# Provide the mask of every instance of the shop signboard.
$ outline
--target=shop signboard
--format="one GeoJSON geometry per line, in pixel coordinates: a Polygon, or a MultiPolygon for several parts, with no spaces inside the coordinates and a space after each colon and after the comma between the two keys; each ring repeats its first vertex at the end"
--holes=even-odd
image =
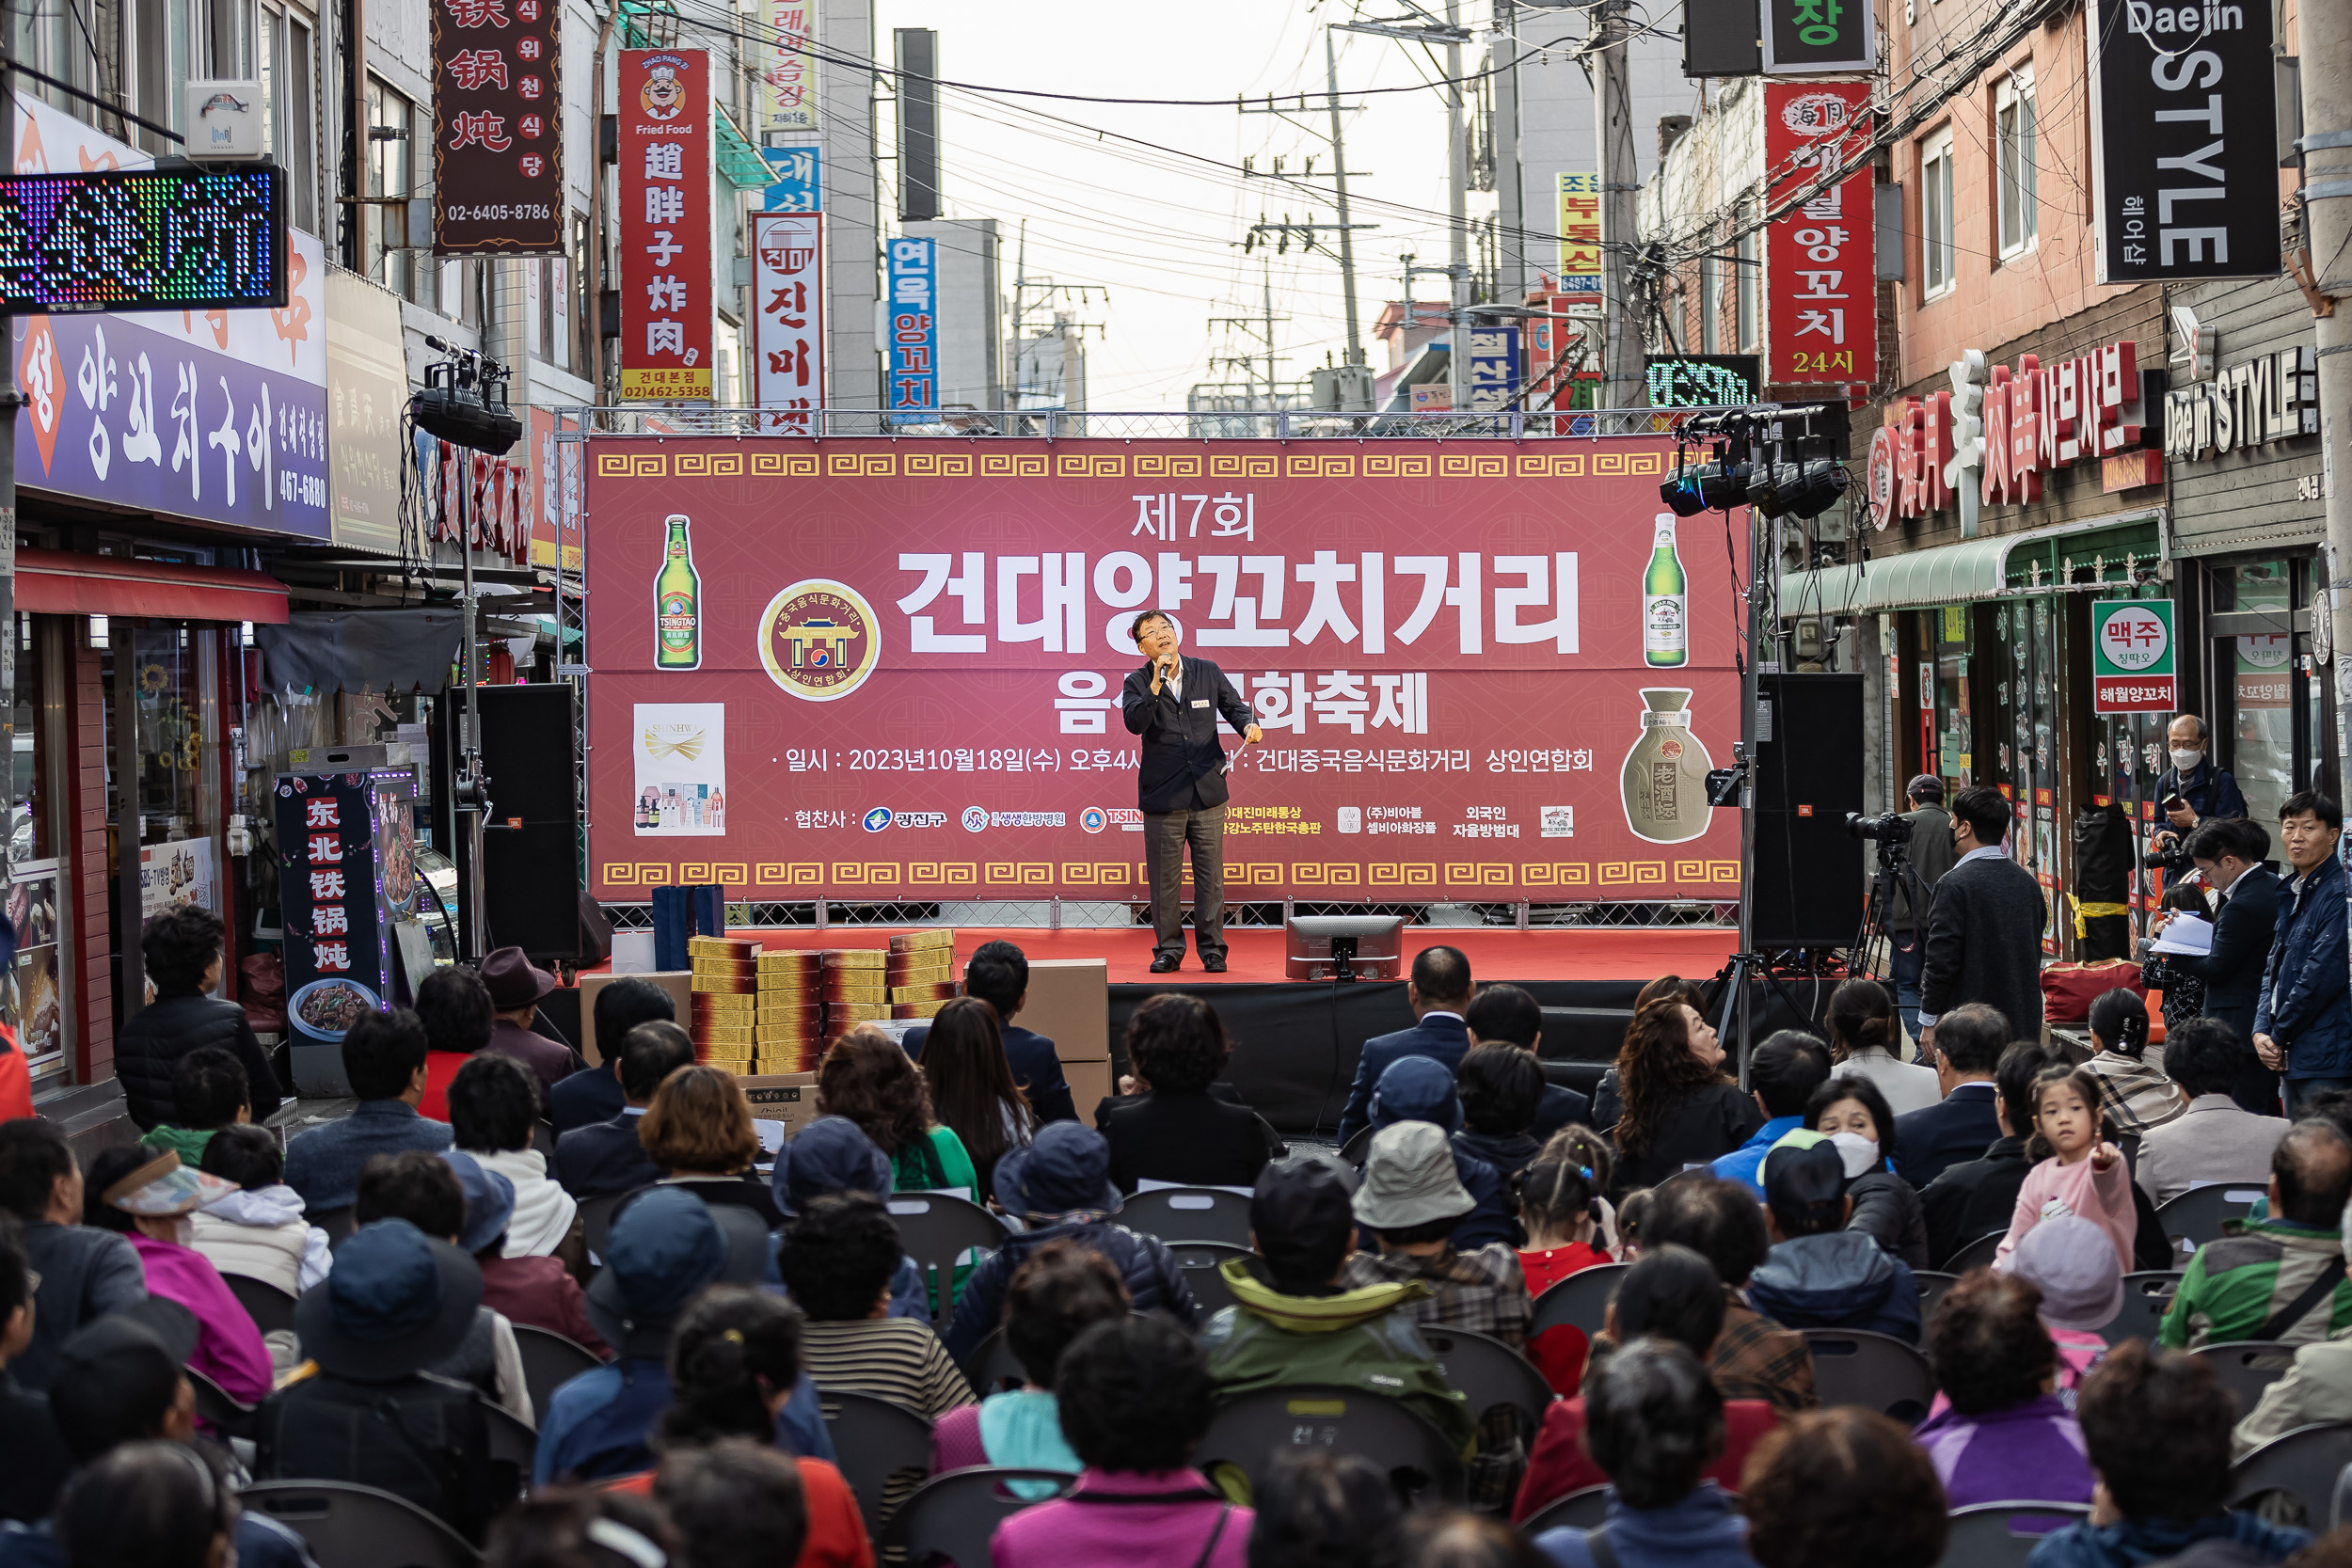
{"type": "Polygon", "coordinates": [[[707,401],[713,396],[712,116],[708,55],[703,50],[624,50],[620,52],[617,136],[622,306],[619,397],[625,401],[707,401]]]}
{"type": "Polygon", "coordinates": [[[1141,662],[1128,629],[1141,609],[1165,609],[1193,652],[1218,662],[1264,733],[1257,747],[1227,735],[1234,767],[1227,856],[1233,896],[1567,901],[1732,896],[1739,882],[1739,814],[1708,807],[1703,781],[1738,735],[1736,571],[1700,571],[1656,500],[1672,445],[1658,437],[1540,441],[1473,451],[1401,438],[1261,450],[1254,442],[820,440],[600,438],[588,446],[590,663],[591,892],[622,902],[671,882],[723,882],[751,897],[1141,896],[1136,747],[1119,712],[1122,682],[1141,662]]]}
{"type": "Polygon", "coordinates": [[[1520,377],[1520,329],[1515,326],[1476,325],[1463,328],[1467,348],[1464,382],[1468,412],[1503,412],[1513,405],[1520,377]]]}
{"type": "MultiPolygon", "coordinates": [[[[1869,84],[1774,82],[1765,86],[1765,163],[1776,174],[1767,204],[1780,214],[1767,225],[1764,250],[1767,352],[1764,379],[1772,384],[1866,383],[1876,380],[1876,274],[1870,137],[1869,84]],[[1851,171],[1816,189],[1822,173],[1841,168],[1851,171]]],[[[1867,14],[1867,4],[1851,9],[1867,14]]]]}
{"type": "Polygon", "coordinates": [[[2094,229],[2099,281],[2111,284],[2277,275],[2281,264],[2271,7],[2231,0],[2175,5],[2139,0],[2093,0],[2087,13],[2094,229]]]}
{"type": "Polygon", "coordinates": [[[1762,0],[1762,72],[1772,76],[1876,71],[1878,67],[1871,0],[1762,0]]]}
{"type": "MultiPolygon", "coordinates": [[[[433,91],[434,249],[437,256],[519,255],[563,251],[566,213],[561,79],[563,0],[431,0],[433,91]]],[[[405,142],[396,155],[408,156],[405,142]]]]}
{"type": "Polygon", "coordinates": [[[769,212],[815,214],[822,211],[822,167],[821,150],[814,145],[766,149],[763,154],[771,168],[771,182],[765,189],[762,209],[769,212]]]}
{"type": "Polygon", "coordinates": [[[1577,301],[1597,304],[1602,294],[1602,256],[1600,214],[1601,182],[1597,173],[1563,171],[1557,175],[1560,293],[1577,301]]]}
{"type": "Polygon", "coordinates": [[[756,400],[763,413],[762,423],[770,432],[813,434],[810,422],[824,398],[824,296],[821,285],[822,216],[813,214],[765,213],[753,215],[753,249],[755,322],[755,352],[756,400]]]}
{"type": "Polygon", "coordinates": [[[2316,350],[2308,346],[2297,346],[2267,354],[2225,369],[2217,367],[2209,379],[2194,381],[2167,391],[2164,413],[2163,455],[2172,461],[2193,461],[2320,433],[2316,350]]]}
{"type": "Polygon", "coordinates": [[[773,37],[759,66],[761,129],[768,132],[814,132],[818,130],[818,78],[814,41],[818,8],[817,0],[761,0],[755,9],[761,25],[773,37]]]}
{"type": "MultiPolygon", "coordinates": [[[[369,774],[358,771],[333,774],[285,773],[278,776],[276,815],[289,1024],[299,1038],[335,1044],[357,1019],[390,1004],[390,938],[383,903],[385,868],[380,862],[377,794],[369,774]]],[[[406,895],[413,899],[413,867],[406,895]]]]}
{"type": "Polygon", "coordinates": [[[399,296],[356,275],[336,268],[327,277],[327,359],[333,540],[340,546],[364,549],[389,557],[400,553],[401,421],[410,393],[405,368],[399,296]]]}
{"type": "Polygon", "coordinates": [[[889,332],[887,346],[887,404],[889,423],[935,423],[939,410],[938,345],[939,339],[936,241],[927,237],[898,237],[887,242],[888,291],[885,312],[889,332]]]}
{"type": "Polygon", "coordinates": [[[1979,370],[1980,356],[1972,349],[1954,369],[1953,385],[1961,389],[1891,401],[1870,448],[1869,491],[1887,504],[1873,507],[1876,525],[1953,510],[1970,485],[1984,504],[2021,504],[2040,501],[2046,477],[2085,461],[2099,461],[2137,449],[2143,440],[2143,385],[2134,341],[2125,339],[2048,365],[2034,354],[2021,354],[2014,367],[1995,364],[1979,370]],[[1961,440],[1963,402],[1972,394],[1982,399],[1975,415],[1980,433],[1973,443],[1961,440]]]}
{"type": "Polygon", "coordinates": [[[2100,714],[2172,713],[2178,709],[2174,606],[2169,598],[2095,603],[2093,607],[2094,712],[2100,714]]]}
{"type": "Polygon", "coordinates": [[[1645,357],[1645,377],[1649,406],[1656,407],[1737,406],[1757,402],[1761,395],[1760,358],[1752,355],[1671,355],[1645,357]]]}

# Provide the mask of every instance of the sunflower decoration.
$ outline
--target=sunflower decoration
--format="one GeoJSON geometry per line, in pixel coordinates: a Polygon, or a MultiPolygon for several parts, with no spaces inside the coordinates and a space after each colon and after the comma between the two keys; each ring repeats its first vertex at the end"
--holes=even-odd
{"type": "Polygon", "coordinates": [[[139,675],[140,689],[148,695],[159,694],[167,690],[170,683],[169,674],[166,667],[158,663],[151,663],[141,666],[139,675]]]}

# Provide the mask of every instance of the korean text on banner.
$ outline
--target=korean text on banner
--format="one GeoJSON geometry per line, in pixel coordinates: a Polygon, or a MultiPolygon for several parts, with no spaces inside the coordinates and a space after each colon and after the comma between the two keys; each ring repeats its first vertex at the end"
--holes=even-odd
{"type": "Polygon", "coordinates": [[[1869,0],[1763,0],[1762,59],[1766,75],[1812,74],[1875,71],[1878,68],[1873,7],[1869,0]]]}
{"type": "Polygon", "coordinates": [[[818,131],[818,78],[813,47],[818,13],[817,0],[762,0],[757,8],[762,24],[775,38],[761,65],[761,125],[767,131],[818,131]]]}
{"type": "Polygon", "coordinates": [[[763,155],[770,166],[771,182],[765,191],[761,206],[768,212],[815,214],[822,211],[822,150],[814,145],[766,149],[763,155]]]}
{"type": "Polygon", "coordinates": [[[434,88],[434,249],[439,255],[559,253],[564,247],[564,195],[560,78],[564,0],[431,0],[434,88]]]}
{"type": "Polygon", "coordinates": [[[700,50],[625,50],[620,52],[618,140],[622,323],[618,396],[624,400],[708,400],[713,396],[711,211],[713,127],[707,53],[700,50]]]}
{"type": "Polygon", "coordinates": [[[1466,408],[1473,412],[1502,412],[1516,402],[1520,377],[1520,328],[1509,326],[1475,326],[1462,329],[1467,341],[1466,408]]]}
{"type": "Polygon", "coordinates": [[[936,421],[939,404],[936,241],[930,238],[899,237],[888,243],[888,417],[891,423],[929,423],[936,421]]]}
{"type": "Polygon", "coordinates": [[[1869,144],[1868,83],[1791,83],[1775,81],[1765,84],[1765,161],[1773,180],[1767,205],[1774,211],[1802,191],[1811,194],[1768,226],[1764,253],[1768,351],[1763,377],[1767,383],[1867,383],[1876,379],[1876,299],[1872,171],[1865,154],[1869,144]],[[1821,172],[1859,162],[1859,167],[1843,179],[1814,191],[1821,172]]]}
{"type": "Polygon", "coordinates": [[[1562,294],[1597,299],[1601,295],[1602,261],[1600,217],[1600,179],[1597,173],[1558,173],[1558,230],[1561,237],[1558,262],[1562,294]]]}
{"type": "Polygon", "coordinates": [[[812,410],[822,405],[824,394],[823,315],[824,298],[820,284],[821,218],[818,214],[793,214],[769,213],[754,216],[756,394],[766,430],[811,434],[812,410]]]}
{"type": "MultiPolygon", "coordinates": [[[[10,322],[17,384],[24,400],[16,426],[16,481],[23,487],[97,501],[110,509],[140,511],[312,540],[328,538],[326,268],[320,240],[299,230],[288,230],[286,308],[185,312],[16,316],[10,322]]],[[[150,166],[152,158],[20,91],[15,101],[15,174],[150,166]]]]}
{"type": "Polygon", "coordinates": [[[1248,441],[1000,440],[981,449],[878,439],[599,439],[587,450],[590,628],[591,890],[624,902],[666,883],[717,881],[761,897],[1142,896],[1137,746],[1121,717],[1121,684],[1142,662],[1127,629],[1142,608],[1168,612],[1191,652],[1217,662],[1265,736],[1245,751],[1232,736],[1228,884],[1256,898],[1578,900],[1737,897],[1739,814],[1708,807],[1704,778],[1738,733],[1733,574],[1689,572],[1656,493],[1672,453],[1659,438],[1538,441],[1478,451],[1398,439],[1264,452],[1248,441]]]}
{"type": "Polygon", "coordinates": [[[2094,713],[2172,713],[2178,705],[2173,601],[2167,599],[2094,604],[2094,713]]]}

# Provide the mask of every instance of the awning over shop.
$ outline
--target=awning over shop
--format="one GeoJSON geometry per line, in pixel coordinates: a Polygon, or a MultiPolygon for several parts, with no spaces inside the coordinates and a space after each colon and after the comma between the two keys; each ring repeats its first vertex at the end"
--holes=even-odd
{"type": "Polygon", "coordinates": [[[179,563],[22,547],[15,554],[14,607],[22,612],[155,618],[265,625],[284,624],[289,617],[287,586],[262,573],[179,563]]]}
{"type": "Polygon", "coordinates": [[[2091,519],[1879,558],[1866,562],[1784,574],[1778,598],[1781,616],[1847,615],[1955,603],[2071,587],[2121,586],[2129,581],[2134,568],[2165,557],[2163,514],[2152,510],[2091,519]]]}

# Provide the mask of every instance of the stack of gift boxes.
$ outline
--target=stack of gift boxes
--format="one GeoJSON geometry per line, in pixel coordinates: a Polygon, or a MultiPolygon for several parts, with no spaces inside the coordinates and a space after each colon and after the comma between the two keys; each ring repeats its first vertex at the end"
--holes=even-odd
{"type": "Polygon", "coordinates": [[[744,1075],[754,1070],[759,944],[756,941],[696,935],[689,940],[689,953],[691,968],[690,1029],[697,1060],[744,1075]]]}
{"type": "Polygon", "coordinates": [[[932,928],[891,935],[884,971],[887,985],[888,1015],[894,1019],[928,1019],[936,1015],[945,1002],[958,994],[961,988],[953,977],[955,932],[949,928],[932,928]]]}
{"type": "Polygon", "coordinates": [[[820,981],[820,954],[813,950],[780,949],[761,952],[757,964],[756,1068],[762,1075],[814,1071],[825,1036],[820,981]]]}
{"type": "Polygon", "coordinates": [[[954,931],[941,928],[894,934],[885,949],[764,949],[754,940],[697,936],[691,939],[691,1031],[698,1060],[744,1075],[802,1073],[815,1070],[824,1047],[865,1021],[929,1019],[961,990],[953,977],[954,931]]]}

